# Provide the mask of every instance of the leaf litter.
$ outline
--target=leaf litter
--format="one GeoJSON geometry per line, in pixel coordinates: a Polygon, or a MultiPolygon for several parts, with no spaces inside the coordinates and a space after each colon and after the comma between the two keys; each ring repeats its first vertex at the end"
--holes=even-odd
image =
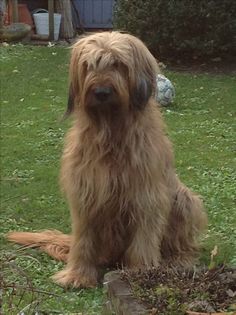
{"type": "Polygon", "coordinates": [[[211,313],[212,312],[227,311],[231,315],[236,315],[236,268],[223,265],[210,269],[206,267],[196,268],[187,270],[165,267],[154,268],[143,271],[137,271],[123,270],[121,273],[121,278],[129,283],[135,296],[150,309],[150,314],[171,315],[179,315],[186,314],[186,311],[201,312],[211,313]]]}

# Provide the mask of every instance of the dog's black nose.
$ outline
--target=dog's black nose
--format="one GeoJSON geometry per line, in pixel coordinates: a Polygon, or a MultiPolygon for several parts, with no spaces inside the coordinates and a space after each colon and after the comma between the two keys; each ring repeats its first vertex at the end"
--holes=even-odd
{"type": "Polygon", "coordinates": [[[94,93],[96,97],[99,101],[104,101],[108,99],[108,98],[112,93],[112,88],[110,87],[97,87],[94,89],[94,93]]]}

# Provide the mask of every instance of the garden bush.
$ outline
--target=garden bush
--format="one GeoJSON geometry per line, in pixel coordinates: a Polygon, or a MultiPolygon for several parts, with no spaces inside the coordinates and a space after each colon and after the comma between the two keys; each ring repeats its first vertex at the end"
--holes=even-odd
{"type": "Polygon", "coordinates": [[[139,37],[144,41],[155,56],[180,58],[192,58],[228,56],[233,56],[236,52],[236,0],[198,0],[183,0],[179,1],[171,0],[117,0],[115,5],[114,14],[114,28],[120,30],[127,31],[139,37]]]}

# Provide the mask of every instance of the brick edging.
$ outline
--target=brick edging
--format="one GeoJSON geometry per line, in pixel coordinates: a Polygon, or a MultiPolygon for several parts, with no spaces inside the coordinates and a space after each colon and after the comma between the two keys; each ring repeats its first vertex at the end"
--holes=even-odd
{"type": "Polygon", "coordinates": [[[103,283],[108,297],[108,300],[106,304],[106,314],[109,315],[146,315],[150,314],[146,307],[139,302],[137,300],[133,295],[129,284],[121,279],[120,272],[118,271],[113,271],[105,274],[103,283]]]}

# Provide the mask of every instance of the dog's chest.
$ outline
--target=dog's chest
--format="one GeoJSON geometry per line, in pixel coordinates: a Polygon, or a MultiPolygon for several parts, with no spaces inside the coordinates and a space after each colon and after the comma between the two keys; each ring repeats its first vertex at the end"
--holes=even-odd
{"type": "Polygon", "coordinates": [[[132,204],[136,204],[140,207],[155,203],[155,196],[159,180],[158,165],[155,155],[150,149],[146,150],[138,138],[130,137],[131,140],[124,145],[125,137],[120,143],[116,142],[112,139],[108,142],[103,141],[102,135],[95,135],[88,137],[80,137],[80,143],[74,147],[75,139],[75,134],[72,134],[64,155],[62,166],[62,173],[65,177],[61,179],[66,191],[71,195],[73,189],[73,194],[84,208],[93,207],[97,209],[114,207],[114,211],[129,211],[127,205],[132,204]]]}

